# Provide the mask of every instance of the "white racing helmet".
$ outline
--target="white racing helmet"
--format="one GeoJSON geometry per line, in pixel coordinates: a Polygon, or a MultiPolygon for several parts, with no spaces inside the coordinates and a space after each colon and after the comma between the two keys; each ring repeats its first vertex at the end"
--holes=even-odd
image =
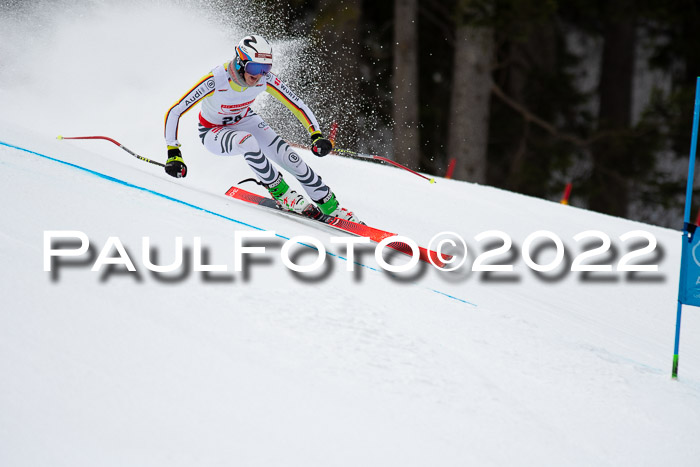
{"type": "Polygon", "coordinates": [[[242,77],[244,72],[248,73],[255,76],[262,74],[266,74],[271,70],[273,57],[271,44],[261,36],[257,35],[250,35],[243,38],[238,44],[235,49],[235,56],[234,61],[235,69],[242,77]]]}

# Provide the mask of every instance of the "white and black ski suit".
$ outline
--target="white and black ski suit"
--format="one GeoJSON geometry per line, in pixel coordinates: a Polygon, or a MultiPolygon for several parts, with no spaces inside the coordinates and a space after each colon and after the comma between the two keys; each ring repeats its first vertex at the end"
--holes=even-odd
{"type": "Polygon", "coordinates": [[[224,156],[241,154],[261,182],[266,185],[275,184],[281,176],[271,160],[295,176],[311,199],[322,203],[331,193],[330,189],[321,179],[277,133],[250,108],[256,97],[264,91],[272,95],[288,108],[306,128],[310,134],[320,133],[318,122],[309,108],[272,72],[262,77],[255,86],[246,87],[231,70],[230,62],[216,67],[201,79],[169,109],[165,117],[165,139],[168,147],[180,147],[177,137],[179,118],[198,103],[202,103],[199,118],[199,135],[203,144],[211,153],[224,156]]]}

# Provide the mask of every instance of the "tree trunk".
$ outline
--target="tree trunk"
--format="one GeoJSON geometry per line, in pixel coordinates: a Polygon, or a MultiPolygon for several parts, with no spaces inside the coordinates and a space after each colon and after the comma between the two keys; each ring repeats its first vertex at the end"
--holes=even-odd
{"type": "MultiPolygon", "coordinates": [[[[510,97],[525,108],[537,105],[535,96],[549,92],[537,82],[536,76],[551,76],[556,73],[557,63],[557,33],[553,18],[549,21],[542,20],[532,24],[527,24],[524,19],[519,20],[518,28],[526,38],[519,40],[514,40],[510,45],[507,89],[510,97]]],[[[522,193],[539,196],[543,195],[545,180],[548,176],[549,158],[532,147],[537,137],[537,128],[533,128],[529,120],[523,119],[518,126],[517,136],[513,140],[507,169],[506,188],[522,193]]],[[[522,4],[518,7],[528,11],[527,5],[522,4]]],[[[543,114],[548,119],[553,118],[553,114],[543,114]]],[[[521,12],[520,18],[526,18],[525,14],[521,12]]]]}
{"type": "Polygon", "coordinates": [[[486,182],[486,173],[490,104],[490,96],[492,81],[490,68],[494,51],[494,40],[492,28],[472,26],[465,24],[457,27],[454,58],[448,142],[448,158],[455,158],[457,162],[453,176],[455,179],[471,181],[482,184],[486,182]]]}
{"type": "Polygon", "coordinates": [[[392,85],[393,103],[393,118],[394,122],[393,137],[394,156],[395,160],[411,168],[418,169],[420,164],[419,117],[418,86],[418,40],[417,18],[418,4],[417,0],[395,0],[394,23],[394,43],[392,85]]]}
{"type": "Polygon", "coordinates": [[[624,135],[631,125],[631,107],[636,39],[636,22],[634,16],[634,2],[630,0],[619,0],[609,2],[604,33],[604,44],[599,89],[600,97],[599,120],[599,130],[615,132],[593,147],[593,157],[592,191],[590,196],[589,207],[594,210],[622,217],[626,217],[629,200],[629,157],[635,157],[627,150],[624,135]]]}

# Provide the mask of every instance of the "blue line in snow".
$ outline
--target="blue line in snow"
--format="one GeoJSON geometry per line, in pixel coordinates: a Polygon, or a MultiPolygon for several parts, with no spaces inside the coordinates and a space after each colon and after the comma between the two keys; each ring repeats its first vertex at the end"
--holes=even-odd
{"type": "Polygon", "coordinates": [[[476,304],[454,296],[440,291],[435,289],[428,289],[436,293],[463,303],[474,306],[478,306],[476,304]]]}
{"type": "MultiPolygon", "coordinates": [[[[65,161],[58,159],[21,147],[2,141],[0,141],[1,145],[38,156],[91,174],[110,181],[132,188],[153,194],[154,195],[212,215],[250,228],[262,231],[268,230],[224,215],[201,207],[156,191],[130,183],[120,179],[65,161]]],[[[475,304],[434,289],[427,288],[433,292],[466,304],[478,306],[475,304]]],[[[357,262],[353,263],[374,271],[379,272],[376,268],[357,262]]],[[[329,255],[347,261],[345,257],[328,252],[325,253],[329,255]]],[[[291,238],[275,233],[275,236],[287,240],[291,238]]],[[[318,251],[315,247],[304,243],[299,244],[318,251]]]]}

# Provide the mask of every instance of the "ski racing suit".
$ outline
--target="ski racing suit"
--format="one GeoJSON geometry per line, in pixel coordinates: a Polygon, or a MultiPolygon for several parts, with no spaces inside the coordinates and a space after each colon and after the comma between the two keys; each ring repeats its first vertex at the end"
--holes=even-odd
{"type": "Polygon", "coordinates": [[[242,154],[248,164],[260,181],[267,187],[275,187],[283,178],[271,160],[295,176],[311,199],[318,203],[325,202],[332,194],[330,189],[321,179],[264,120],[250,108],[256,97],[264,91],[272,95],[289,109],[306,128],[310,134],[320,133],[318,122],[309,108],[276,76],[271,72],[260,78],[256,85],[248,87],[245,82],[232,78],[231,61],[216,67],[201,79],[167,111],[165,118],[165,140],[168,147],[180,147],[177,137],[179,118],[198,103],[202,103],[199,118],[199,136],[205,148],[213,154],[225,156],[242,154]]]}

